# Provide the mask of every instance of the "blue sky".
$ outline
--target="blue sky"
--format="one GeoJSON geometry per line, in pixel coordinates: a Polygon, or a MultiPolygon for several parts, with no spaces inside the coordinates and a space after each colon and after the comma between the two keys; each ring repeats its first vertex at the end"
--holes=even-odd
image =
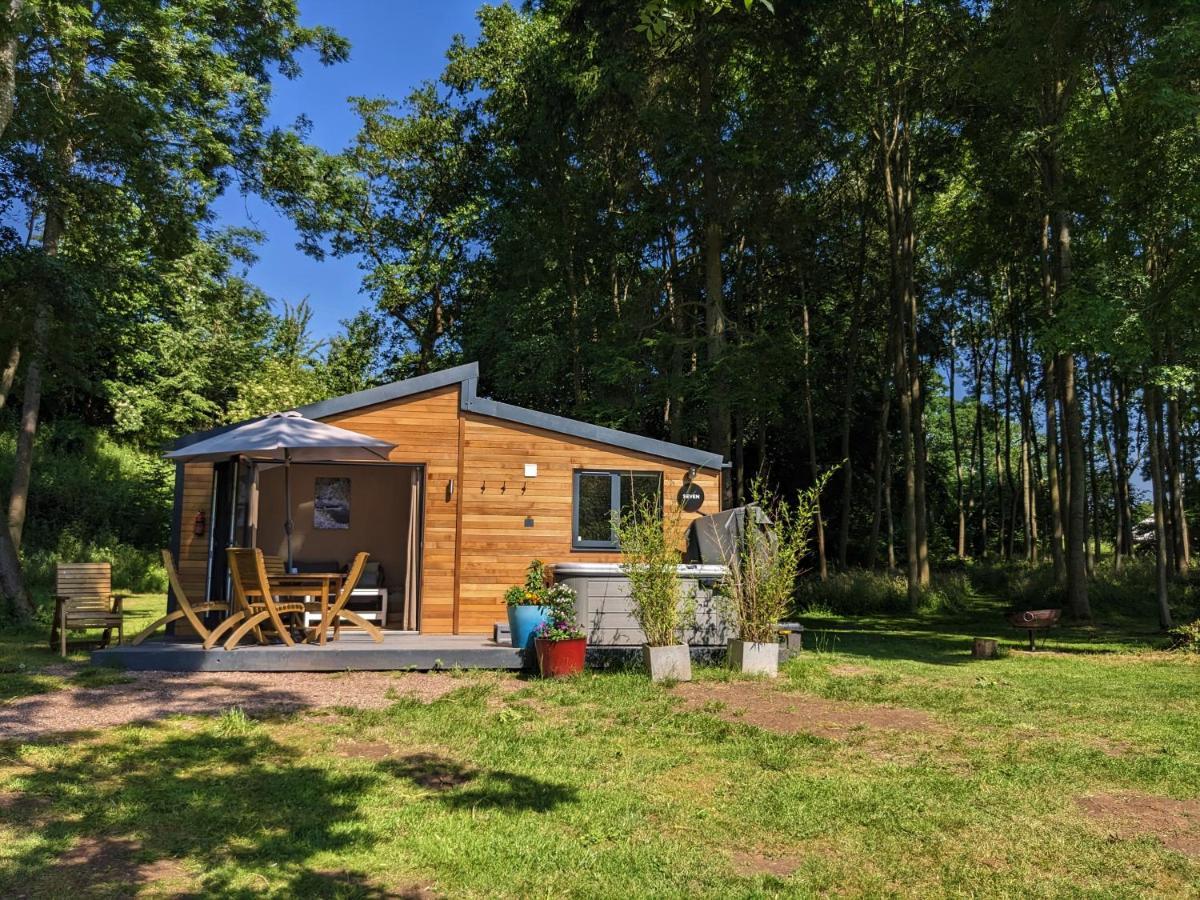
{"type": "MultiPolygon", "coordinates": [[[[272,104],[272,122],[287,126],[303,114],[312,121],[311,142],[333,152],[347,145],[358,128],[346,101],[349,96],[364,95],[402,99],[421,82],[438,77],[445,63],[445,53],[456,33],[473,40],[479,32],[475,12],[482,0],[300,0],[301,20],[308,25],[323,24],[334,28],[352,43],[349,62],[327,68],[308,58],[301,78],[277,81],[272,104]]],[[[370,303],[359,291],[360,275],[352,259],[315,261],[296,249],[296,234],[289,221],[256,198],[233,193],[221,198],[215,207],[219,225],[255,227],[266,234],[266,240],[258,249],[259,260],[249,273],[249,278],[275,300],[295,303],[307,297],[313,309],[313,336],[327,337],[338,331],[338,323],[370,303]]]]}

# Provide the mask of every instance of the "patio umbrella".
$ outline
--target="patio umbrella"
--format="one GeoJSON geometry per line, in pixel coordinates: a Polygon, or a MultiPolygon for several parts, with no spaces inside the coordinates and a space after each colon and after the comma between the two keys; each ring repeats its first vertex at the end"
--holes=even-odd
{"type": "Polygon", "coordinates": [[[303,417],[299,412],[291,411],[271,415],[232,428],[220,434],[166,454],[167,458],[179,462],[222,461],[239,455],[256,462],[276,462],[284,465],[287,556],[288,571],[292,566],[292,522],[290,484],[291,462],[347,462],[387,460],[393,443],[303,417]]]}

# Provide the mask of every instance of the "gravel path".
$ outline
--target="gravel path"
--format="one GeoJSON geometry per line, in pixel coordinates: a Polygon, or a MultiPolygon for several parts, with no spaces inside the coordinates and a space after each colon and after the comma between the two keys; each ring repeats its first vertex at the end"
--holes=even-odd
{"type": "Polygon", "coordinates": [[[341,706],[369,709],[389,707],[399,695],[429,702],[463,685],[464,681],[446,674],[370,672],[321,674],[311,673],[194,673],[129,672],[130,682],[96,687],[69,688],[15,699],[0,705],[0,740],[35,740],[59,734],[106,728],[141,721],[151,721],[173,715],[218,714],[236,705],[249,713],[292,711],[296,709],[341,706]]]}

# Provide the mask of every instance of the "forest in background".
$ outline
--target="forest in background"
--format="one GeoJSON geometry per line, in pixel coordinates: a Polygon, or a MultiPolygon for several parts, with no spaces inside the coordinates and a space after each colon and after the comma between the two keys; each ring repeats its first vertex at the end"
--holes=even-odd
{"type": "Polygon", "coordinates": [[[900,572],[908,605],[919,607],[936,570],[970,558],[1045,573],[1037,589],[1089,619],[1096,584],[1132,569],[1166,627],[1188,608],[1170,602],[1188,582],[1200,431],[1197,389],[1200,19],[1195,3],[865,0],[796,3],[735,0],[561,0],[480,8],[480,39],[451,43],[443,76],[405,96],[353,98],[360,134],[339,154],[310,145],[305,121],[283,131],[265,125],[272,79],[299,75],[299,61],[340,64],[351,50],[336,33],[298,25],[295,3],[202,0],[158,5],[2,0],[0,39],[0,289],[5,297],[0,323],[0,468],[9,529],[0,529],[0,590],[28,615],[23,560],[98,547],[152,550],[165,540],[166,472],[154,452],[173,435],[469,360],[479,360],[486,393],[507,401],[718,451],[732,461],[726,502],[740,502],[759,475],[787,494],[836,469],[823,498],[811,578],[859,569],[900,572]],[[243,274],[257,235],[215,230],[209,205],[227,189],[261,194],[295,220],[307,253],[355,258],[369,306],[326,343],[311,336],[306,308],[274,305],[243,274]],[[84,497],[93,468],[115,487],[112,502],[84,497]],[[1134,538],[1147,515],[1152,541],[1134,538]]]}

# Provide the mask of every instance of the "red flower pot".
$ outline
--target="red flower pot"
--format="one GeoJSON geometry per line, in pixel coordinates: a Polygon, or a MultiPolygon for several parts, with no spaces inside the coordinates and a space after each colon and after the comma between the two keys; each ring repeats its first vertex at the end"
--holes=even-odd
{"type": "Polygon", "coordinates": [[[550,678],[562,677],[581,673],[584,669],[586,638],[582,638],[559,641],[536,638],[535,643],[536,654],[542,677],[550,678]]]}

